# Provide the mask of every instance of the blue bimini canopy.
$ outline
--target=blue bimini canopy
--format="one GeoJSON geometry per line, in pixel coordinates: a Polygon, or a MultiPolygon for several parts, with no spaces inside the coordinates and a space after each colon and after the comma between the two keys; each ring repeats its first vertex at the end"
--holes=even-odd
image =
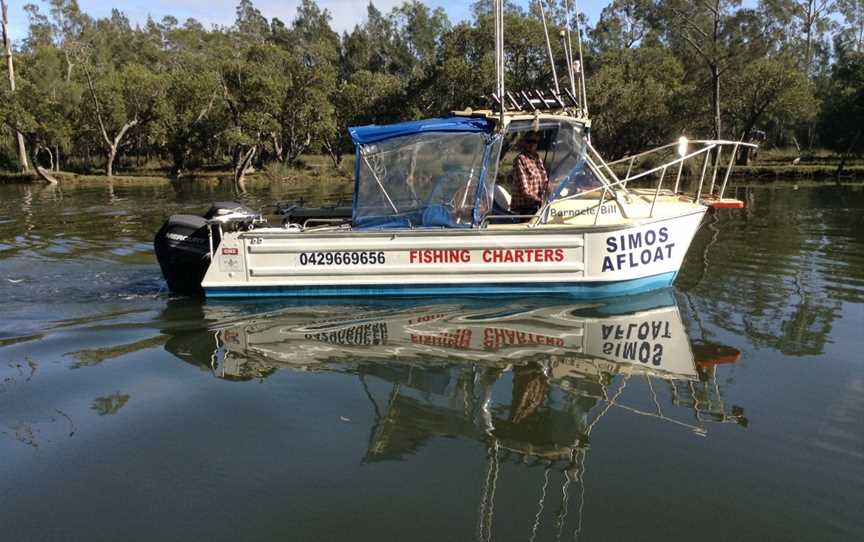
{"type": "Polygon", "coordinates": [[[491,120],[485,118],[469,117],[459,117],[455,116],[447,118],[437,118],[386,125],[371,125],[349,128],[349,132],[355,145],[370,144],[397,137],[423,133],[438,132],[483,132],[488,133],[492,131],[494,124],[491,120]]]}

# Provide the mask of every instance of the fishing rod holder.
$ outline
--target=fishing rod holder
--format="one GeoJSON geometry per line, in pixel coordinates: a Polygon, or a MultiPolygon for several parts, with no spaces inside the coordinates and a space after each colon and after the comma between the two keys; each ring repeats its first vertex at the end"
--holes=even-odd
{"type": "Polygon", "coordinates": [[[569,109],[582,110],[579,101],[570,89],[565,88],[563,92],[558,92],[553,89],[531,89],[513,92],[504,92],[503,100],[498,94],[492,94],[489,98],[495,110],[502,108],[510,112],[556,112],[569,109]]]}

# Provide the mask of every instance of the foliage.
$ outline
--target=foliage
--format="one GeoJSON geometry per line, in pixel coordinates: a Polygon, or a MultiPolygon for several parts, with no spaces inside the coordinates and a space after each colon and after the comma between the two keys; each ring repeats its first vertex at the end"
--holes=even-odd
{"type": "MultiPolygon", "coordinates": [[[[164,161],[178,174],[201,166],[232,164],[239,173],[276,161],[281,169],[295,164],[301,153],[324,153],[337,165],[351,149],[348,126],[446,114],[453,109],[486,107],[494,85],[494,27],[490,1],[474,2],[470,20],[452,23],[442,9],[409,0],[385,13],[369,3],[366,20],[341,36],[332,30],[330,13],[311,0],[301,0],[291,21],[271,20],[250,0],[239,0],[233,26],[207,29],[195,19],[180,21],[170,16],[136,26],[117,8],[106,18],[93,18],[81,10],[77,0],[50,0],[26,5],[29,31],[15,55],[19,93],[0,85],[0,122],[21,131],[41,165],[102,162],[109,173],[120,154],[164,161]]],[[[595,144],[614,156],[670,141],[682,133],[701,138],[713,132],[737,138],[765,131],[768,145],[800,140],[826,144],[844,153],[860,151],[859,121],[861,98],[860,56],[864,34],[864,5],[861,0],[761,0],[757,6],[737,0],[612,0],[592,28],[581,18],[595,144]]],[[[506,85],[515,90],[554,86],[537,3],[505,2],[506,85]]],[[[564,8],[573,2],[551,0],[544,3],[559,83],[569,86],[561,32],[574,15],[564,8]]],[[[15,157],[7,136],[0,156],[15,157]]]]}
{"type": "Polygon", "coordinates": [[[864,53],[849,53],[838,61],[831,72],[834,83],[825,97],[825,101],[820,120],[820,128],[824,144],[835,151],[846,154],[861,154],[864,150],[864,53]]]}
{"type": "Polygon", "coordinates": [[[633,49],[625,48],[609,51],[601,57],[600,67],[589,80],[588,93],[592,100],[594,138],[601,149],[611,156],[616,157],[631,152],[635,153],[650,146],[666,143],[674,139],[684,127],[680,125],[676,106],[685,94],[683,80],[684,68],[671,52],[662,48],[645,48],[633,49]]]}

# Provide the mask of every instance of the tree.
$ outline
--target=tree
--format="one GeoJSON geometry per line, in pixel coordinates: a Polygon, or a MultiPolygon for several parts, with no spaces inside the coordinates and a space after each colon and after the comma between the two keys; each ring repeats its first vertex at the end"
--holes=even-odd
{"type": "Polygon", "coordinates": [[[684,0],[661,0],[654,10],[654,17],[658,17],[665,21],[670,40],[681,39],[698,57],[709,73],[711,93],[711,104],[714,138],[721,139],[722,131],[721,80],[726,72],[734,66],[740,66],[740,45],[743,37],[739,31],[741,19],[740,0],[707,0],[703,2],[692,2],[684,0]]]}
{"type": "Polygon", "coordinates": [[[106,156],[106,176],[113,177],[114,163],[118,154],[129,141],[130,130],[141,128],[158,117],[160,110],[164,105],[164,82],[160,77],[141,65],[131,64],[109,72],[96,81],[94,69],[89,60],[85,58],[80,60],[87,86],[92,114],[96,122],[95,131],[106,156]]]}
{"type": "Polygon", "coordinates": [[[812,73],[813,60],[817,45],[826,31],[830,29],[832,24],[831,17],[836,10],[838,3],[834,0],[764,0],[764,8],[767,12],[770,19],[776,24],[781,26],[782,30],[779,37],[790,42],[790,50],[799,51],[799,64],[809,77],[812,73]]]}
{"type": "Polygon", "coordinates": [[[597,24],[591,33],[593,44],[600,52],[609,50],[633,48],[643,41],[653,30],[648,17],[649,6],[645,0],[615,0],[603,9],[597,24]]]}
{"type": "MultiPolygon", "coordinates": [[[[781,128],[790,126],[794,127],[809,122],[815,118],[818,104],[815,98],[814,87],[804,73],[785,62],[770,58],[764,58],[751,63],[741,70],[732,72],[729,78],[728,86],[731,90],[724,109],[734,131],[734,138],[747,140],[757,127],[767,128],[771,125],[781,128]]],[[[749,149],[744,147],[741,151],[741,161],[746,164],[749,159],[749,149]]]]}
{"type": "Polygon", "coordinates": [[[238,33],[257,41],[263,41],[269,36],[270,30],[270,26],[267,20],[258,9],[254,7],[252,0],[241,0],[236,9],[236,18],[234,27],[238,33]]]}
{"type": "Polygon", "coordinates": [[[595,113],[592,127],[598,146],[610,156],[620,156],[670,141],[680,133],[680,113],[675,106],[684,90],[682,84],[685,69],[667,48],[640,48],[636,49],[621,49],[608,52],[601,57],[601,65],[587,82],[595,113]]]}
{"type": "MultiPolygon", "coordinates": [[[[8,7],[5,0],[0,0],[0,11],[2,11],[2,34],[10,91],[13,95],[16,90],[16,83],[14,67],[12,46],[8,28],[8,7]]],[[[22,173],[29,173],[29,166],[23,134],[16,130],[15,134],[18,152],[19,167],[22,173]]]]}
{"type": "Polygon", "coordinates": [[[850,156],[864,152],[864,54],[851,52],[837,60],[832,70],[830,89],[824,99],[824,105],[819,124],[823,143],[843,156],[835,174],[839,178],[847,160],[850,156]]]}
{"type": "Polygon", "coordinates": [[[844,24],[839,35],[844,46],[858,53],[864,53],[864,0],[838,0],[837,4],[838,10],[844,19],[844,24]]]}

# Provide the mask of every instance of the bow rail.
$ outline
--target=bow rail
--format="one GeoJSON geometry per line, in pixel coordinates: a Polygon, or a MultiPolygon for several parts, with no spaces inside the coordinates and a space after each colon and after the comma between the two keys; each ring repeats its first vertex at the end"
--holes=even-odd
{"type": "MultiPolygon", "coordinates": [[[[685,166],[688,162],[698,164],[701,156],[701,172],[693,196],[695,201],[707,204],[722,200],[740,147],[758,148],[756,144],[724,140],[699,140],[691,141],[683,139],[679,142],[666,145],[641,153],[610,162],[606,162],[595,148],[589,144],[585,162],[592,173],[602,180],[603,186],[559,198],[554,201],[546,203],[539,214],[543,219],[538,223],[546,223],[551,205],[557,202],[600,196],[599,208],[610,199],[616,199],[616,189],[626,189],[629,183],[660,175],[650,200],[651,207],[649,216],[654,217],[655,208],[660,195],[678,195],[685,166]],[[633,172],[638,164],[638,160],[656,156],[673,148],[677,148],[679,157],[641,171],[633,172]],[[717,183],[724,151],[730,148],[731,152],[723,174],[722,185],[717,183]],[[673,190],[663,189],[669,169],[677,169],[673,190]],[[616,174],[614,167],[627,163],[627,172],[622,179],[616,174]],[[704,188],[709,174],[710,165],[710,181],[707,188],[707,196],[703,197],[704,188]],[[689,151],[691,145],[698,146],[695,150],[689,151]]],[[[600,218],[599,212],[595,216],[595,226],[600,218]]]]}

